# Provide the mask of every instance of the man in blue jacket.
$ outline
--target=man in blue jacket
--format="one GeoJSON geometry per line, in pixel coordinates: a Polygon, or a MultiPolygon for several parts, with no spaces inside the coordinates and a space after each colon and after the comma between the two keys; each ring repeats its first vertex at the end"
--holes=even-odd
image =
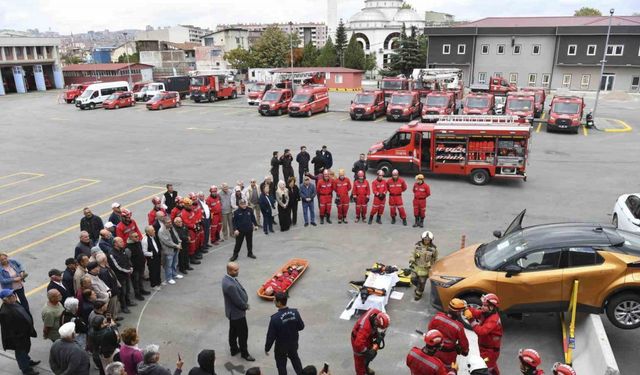
{"type": "Polygon", "coordinates": [[[245,238],[247,243],[248,255],[249,258],[256,259],[256,258],[252,251],[252,239],[253,231],[258,228],[253,209],[249,208],[245,199],[240,199],[238,209],[233,214],[232,224],[236,241],[232,256],[229,260],[232,262],[237,260],[240,249],[245,238]]]}
{"type": "Polygon", "coordinates": [[[278,292],[275,296],[275,304],[279,311],[272,315],[270,321],[267,334],[265,346],[266,356],[275,342],[275,347],[274,351],[276,364],[278,371],[278,375],[287,375],[286,364],[287,366],[287,359],[290,359],[296,374],[301,375],[302,371],[301,361],[298,355],[298,351],[299,331],[304,330],[304,323],[297,309],[292,309],[286,306],[288,298],[286,293],[278,292]]]}
{"type": "Polygon", "coordinates": [[[311,225],[316,226],[315,219],[314,205],[313,202],[316,196],[316,188],[314,183],[310,183],[310,179],[308,176],[304,176],[304,182],[300,186],[300,194],[302,202],[304,222],[305,222],[304,226],[307,227],[309,224],[309,216],[311,225]]]}

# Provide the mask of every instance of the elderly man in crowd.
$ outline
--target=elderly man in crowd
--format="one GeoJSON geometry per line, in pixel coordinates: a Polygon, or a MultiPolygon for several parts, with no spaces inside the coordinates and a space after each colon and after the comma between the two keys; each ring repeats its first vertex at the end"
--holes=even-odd
{"type": "Polygon", "coordinates": [[[94,246],[97,242],[99,237],[99,233],[104,227],[102,220],[99,216],[93,215],[91,209],[86,206],[83,210],[83,217],[80,222],[80,230],[88,232],[91,243],[94,246]]]}
{"type": "Polygon", "coordinates": [[[76,257],[78,263],[74,275],[74,289],[76,293],[82,289],[80,285],[82,277],[88,273],[86,267],[89,262],[89,256],[84,254],[76,257]]]}
{"type": "MultiPolygon", "coordinates": [[[[117,277],[114,271],[110,268],[106,254],[99,254],[97,257],[97,262],[100,266],[99,277],[110,290],[110,296],[108,304],[108,309],[112,317],[116,317],[120,309],[119,299],[120,287],[117,277]]],[[[120,320],[123,319],[119,317],[115,320],[120,320]]]]}
{"type": "Polygon", "coordinates": [[[233,195],[227,183],[222,183],[222,190],[219,195],[220,195],[220,200],[222,207],[222,235],[224,240],[228,239],[229,235],[231,235],[233,225],[232,222],[232,210],[231,203],[233,195]]]}
{"type": "Polygon", "coordinates": [[[75,248],[74,253],[74,257],[78,257],[81,253],[88,256],[91,256],[91,249],[93,245],[88,232],[86,231],[81,231],[79,237],[79,241],[75,248]]]}
{"type": "Polygon", "coordinates": [[[59,331],[60,339],[55,342],[50,349],[49,364],[51,369],[56,375],[61,374],[86,375],[90,375],[90,363],[88,354],[75,340],[75,323],[69,322],[60,327],[59,331]]]}
{"type": "Polygon", "coordinates": [[[250,185],[244,189],[243,194],[245,200],[247,201],[248,207],[252,209],[254,213],[258,227],[262,227],[261,222],[261,212],[259,202],[259,197],[261,192],[256,182],[256,179],[252,178],[250,181],[250,185]]]}
{"type": "Polygon", "coordinates": [[[127,240],[127,248],[133,270],[131,276],[131,280],[133,287],[135,300],[143,301],[144,299],[143,295],[151,294],[144,289],[143,285],[146,261],[141,242],[141,238],[137,232],[132,232],[127,240]]]}
{"type": "Polygon", "coordinates": [[[57,269],[51,269],[48,273],[50,281],[47,287],[47,291],[54,289],[58,290],[61,295],[61,303],[64,304],[65,300],[69,297],[73,297],[73,290],[68,290],[62,283],[62,272],[57,269]]]}
{"type": "MultiPolygon", "coordinates": [[[[138,364],[138,374],[143,375],[170,375],[172,374],[170,370],[160,365],[159,362],[160,358],[159,347],[156,345],[151,344],[144,349],[143,362],[138,364]]],[[[176,367],[173,373],[175,375],[181,374],[184,363],[180,357],[176,363],[176,367]]]]}
{"type": "MultiPolygon", "coordinates": [[[[147,226],[145,229],[145,235],[141,241],[143,253],[146,258],[147,265],[149,273],[150,286],[155,289],[160,287],[161,283],[162,246],[157,240],[156,231],[154,226],[147,226]]],[[[162,216],[159,224],[161,229],[166,216],[162,216]]],[[[149,293],[143,290],[143,292],[149,293]]]]}
{"type": "Polygon", "coordinates": [[[58,329],[60,328],[60,318],[64,310],[64,306],[60,303],[61,295],[59,291],[55,289],[52,289],[47,292],[47,298],[48,300],[41,312],[41,316],[43,321],[43,337],[55,342],[59,337],[58,329]]]}
{"type": "Polygon", "coordinates": [[[122,219],[121,206],[118,202],[113,202],[111,206],[112,212],[108,218],[108,222],[111,222],[114,226],[114,227],[118,225],[122,219]]]}
{"type": "Polygon", "coordinates": [[[16,360],[20,369],[24,375],[36,375],[40,374],[32,368],[41,362],[32,360],[29,354],[31,346],[31,337],[38,337],[33,325],[33,319],[30,313],[21,305],[17,301],[17,297],[12,289],[2,289],[0,292],[0,299],[2,299],[2,304],[0,308],[0,327],[3,350],[14,350],[16,360]]]}
{"type": "MultiPolygon", "coordinates": [[[[165,282],[169,283],[171,280],[175,283],[174,278],[182,278],[182,275],[179,275],[177,271],[179,253],[181,249],[181,241],[178,234],[174,228],[170,219],[166,217],[166,220],[162,223],[158,236],[161,245],[163,250],[165,278],[165,282]]],[[[185,269],[181,269],[182,272],[189,272],[185,269]]],[[[159,287],[155,289],[159,290],[159,287]]]]}
{"type": "Polygon", "coordinates": [[[87,267],[89,274],[85,276],[91,278],[91,288],[96,294],[97,300],[108,304],[111,297],[111,292],[109,288],[103,280],[99,277],[100,271],[100,267],[98,262],[90,262],[87,267]]]}
{"type": "Polygon", "coordinates": [[[104,370],[106,375],[128,375],[125,370],[124,364],[121,362],[115,361],[117,362],[113,362],[106,366],[104,370]]]}
{"type": "Polygon", "coordinates": [[[100,232],[100,237],[98,241],[97,246],[106,254],[108,254],[113,248],[113,233],[107,229],[102,229],[100,232]]]}
{"type": "Polygon", "coordinates": [[[128,306],[135,306],[137,305],[130,300],[131,288],[131,275],[133,271],[130,258],[125,252],[125,247],[123,239],[117,236],[114,240],[114,246],[113,250],[109,256],[109,264],[112,270],[114,271],[121,286],[119,297],[122,312],[126,313],[130,313],[128,306]]]}

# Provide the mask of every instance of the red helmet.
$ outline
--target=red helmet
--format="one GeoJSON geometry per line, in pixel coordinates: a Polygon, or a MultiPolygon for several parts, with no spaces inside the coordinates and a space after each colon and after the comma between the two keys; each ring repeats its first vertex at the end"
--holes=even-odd
{"type": "Polygon", "coordinates": [[[175,201],[176,204],[181,204],[183,199],[181,196],[176,196],[175,201]]]}
{"type": "Polygon", "coordinates": [[[124,218],[131,218],[132,214],[128,209],[122,209],[121,212],[121,216],[124,218]]]}
{"type": "Polygon", "coordinates": [[[161,199],[158,197],[156,196],[152,198],[152,203],[155,205],[159,205],[161,203],[161,199]]]}
{"type": "Polygon", "coordinates": [[[188,195],[188,198],[192,200],[193,201],[195,201],[197,198],[196,194],[194,192],[190,192],[188,195]]]}
{"type": "Polygon", "coordinates": [[[384,177],[385,174],[384,171],[380,170],[378,170],[377,175],[380,176],[384,177]]]}
{"type": "Polygon", "coordinates": [[[442,334],[439,330],[435,329],[433,329],[426,332],[423,336],[423,338],[427,346],[434,347],[440,346],[442,343],[444,338],[442,334]]]}
{"type": "Polygon", "coordinates": [[[357,172],[357,177],[360,178],[364,178],[365,174],[364,171],[361,170],[357,172]]]}
{"type": "Polygon", "coordinates": [[[385,313],[381,312],[379,313],[378,313],[375,319],[376,327],[382,329],[387,329],[390,324],[390,317],[385,313]]]}
{"type": "Polygon", "coordinates": [[[496,307],[499,307],[500,303],[498,296],[492,293],[489,293],[484,295],[480,298],[484,306],[490,304],[496,307]]]}
{"type": "Polygon", "coordinates": [[[217,193],[218,189],[216,185],[212,185],[209,190],[212,193],[217,193]]]}
{"type": "Polygon", "coordinates": [[[526,364],[533,368],[537,368],[542,362],[541,358],[539,354],[536,350],[532,349],[520,349],[518,356],[521,362],[526,364]]]}
{"type": "Polygon", "coordinates": [[[557,362],[553,365],[552,371],[554,375],[576,375],[576,372],[571,366],[557,362]]]}

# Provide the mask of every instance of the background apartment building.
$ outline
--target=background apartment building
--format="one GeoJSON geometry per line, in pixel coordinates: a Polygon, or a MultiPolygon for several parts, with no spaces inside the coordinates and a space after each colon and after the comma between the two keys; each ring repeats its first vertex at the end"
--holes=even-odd
{"type": "Polygon", "coordinates": [[[324,23],[306,22],[308,23],[295,23],[291,26],[287,23],[263,24],[254,23],[244,24],[240,24],[218,25],[216,29],[218,31],[228,29],[244,29],[248,31],[249,35],[248,37],[249,45],[253,45],[256,40],[260,38],[262,34],[267,27],[275,25],[287,34],[293,32],[297,33],[302,44],[307,44],[311,41],[315,47],[322,48],[326,42],[328,35],[327,25],[324,23]]]}

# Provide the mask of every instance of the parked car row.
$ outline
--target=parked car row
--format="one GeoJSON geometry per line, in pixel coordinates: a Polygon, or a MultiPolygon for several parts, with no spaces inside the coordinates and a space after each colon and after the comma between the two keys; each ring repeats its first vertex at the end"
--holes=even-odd
{"type": "Polygon", "coordinates": [[[275,115],[279,116],[285,113],[292,117],[297,116],[303,116],[310,117],[316,113],[329,111],[329,98],[327,86],[311,84],[304,85],[297,89],[294,95],[290,85],[285,82],[280,84],[276,84],[276,88],[271,89],[263,93],[258,107],[258,111],[262,116],[275,115]]]}

